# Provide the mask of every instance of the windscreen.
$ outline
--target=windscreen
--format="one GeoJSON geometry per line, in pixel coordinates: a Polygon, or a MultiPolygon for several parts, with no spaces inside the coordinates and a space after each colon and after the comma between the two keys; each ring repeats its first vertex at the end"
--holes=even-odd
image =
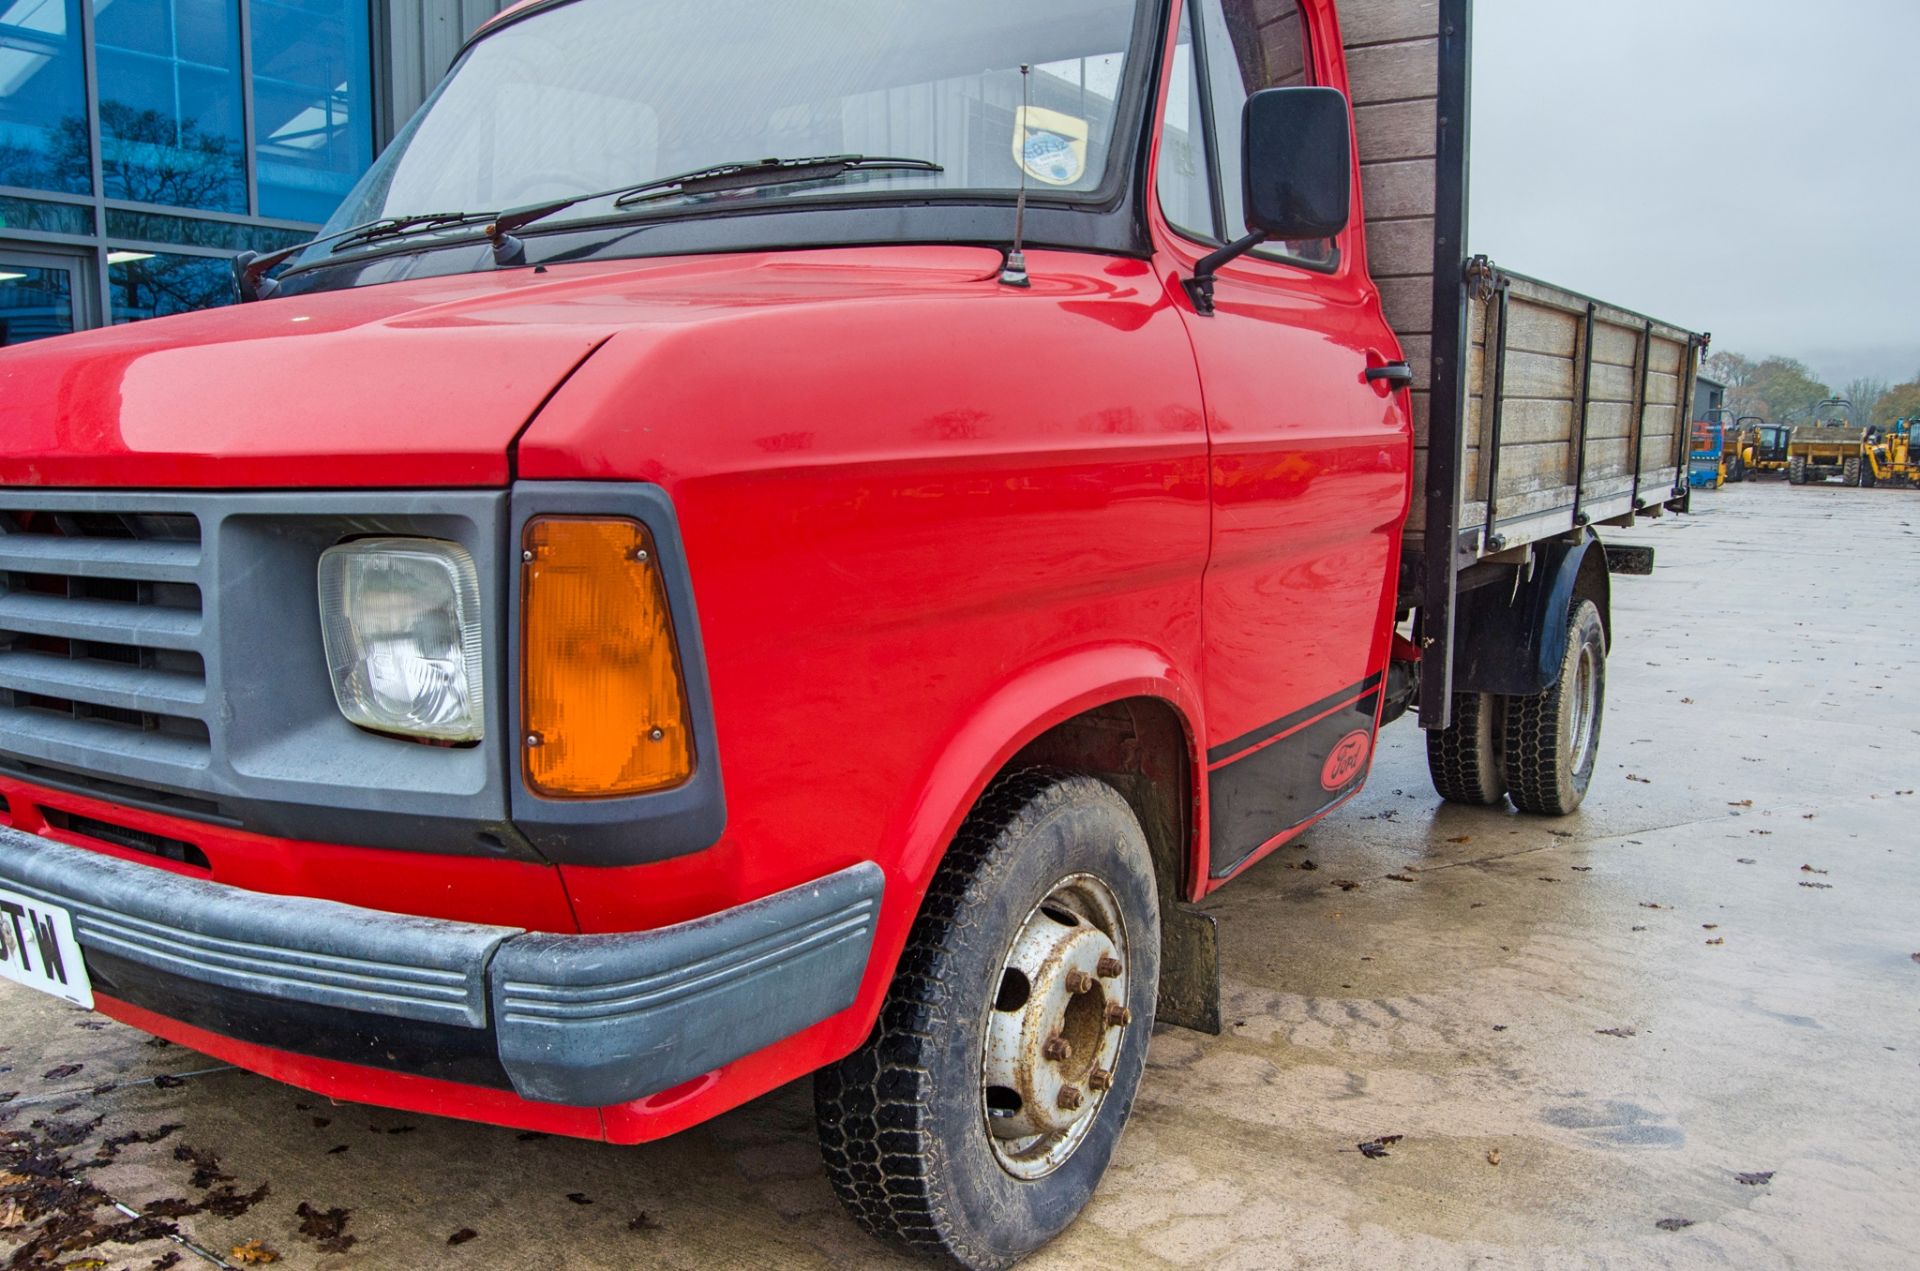
{"type": "MultiPolygon", "coordinates": [[[[941,165],[943,171],[854,171],[835,179],[667,200],[665,211],[831,196],[970,191],[1011,192],[1026,174],[1035,193],[1083,197],[1101,186],[1112,153],[1117,102],[1133,66],[1138,0],[729,0],[575,0],[510,23],[478,41],[336,214],[328,229],[413,213],[497,210],[632,185],[700,168],[756,160],[853,154],[921,159],[941,165]]],[[[568,211],[568,220],[605,213],[608,205],[590,203],[568,211]]]]}

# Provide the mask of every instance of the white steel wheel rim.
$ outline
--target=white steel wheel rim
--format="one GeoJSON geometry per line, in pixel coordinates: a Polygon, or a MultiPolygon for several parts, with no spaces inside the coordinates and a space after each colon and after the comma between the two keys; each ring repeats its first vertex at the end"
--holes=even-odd
{"type": "Polygon", "coordinates": [[[982,1063],[981,1102],[984,1127],[997,1163],[1016,1179],[1034,1180],[1052,1173],[1071,1157],[1096,1121],[1110,1090],[1130,1015],[1127,1005],[1131,969],[1126,931],[1118,900],[1106,883],[1087,873],[1062,879],[1028,915],[1003,961],[989,1006],[982,1063]]]}
{"type": "Polygon", "coordinates": [[[1584,770],[1594,751],[1593,735],[1598,716],[1598,677],[1595,653],[1591,644],[1582,644],[1576,664],[1572,698],[1573,717],[1571,722],[1570,753],[1571,770],[1576,774],[1584,770]]]}

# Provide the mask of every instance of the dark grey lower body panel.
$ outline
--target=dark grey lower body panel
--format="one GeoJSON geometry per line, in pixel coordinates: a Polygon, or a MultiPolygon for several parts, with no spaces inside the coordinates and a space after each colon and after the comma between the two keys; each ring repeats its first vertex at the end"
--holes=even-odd
{"type": "MultiPolygon", "coordinates": [[[[178,875],[0,827],[0,886],[69,910],[84,954],[113,971],[101,991],[138,982],[144,999],[198,1002],[197,1028],[304,1054],[332,1011],[342,1020],[418,1034],[426,1049],[460,1051],[464,1063],[492,1050],[512,1087],[528,1100],[603,1107],[666,1089],[765,1047],[851,1005],[868,962],[884,879],[877,865],[861,864],[753,903],[668,928],[620,935],[565,936],[381,912],[309,898],[271,896],[178,875]]],[[[400,1070],[427,1073],[438,1065],[409,1063],[400,1070]]]]}

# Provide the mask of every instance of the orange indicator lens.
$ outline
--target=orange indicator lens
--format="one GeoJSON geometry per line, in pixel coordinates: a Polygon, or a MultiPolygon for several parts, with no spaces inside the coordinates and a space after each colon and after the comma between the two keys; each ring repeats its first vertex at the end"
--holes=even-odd
{"type": "Polygon", "coordinates": [[[537,793],[554,798],[603,798],[629,796],[680,785],[693,774],[693,753],[686,699],[665,587],[653,541],[646,527],[633,520],[553,517],[529,521],[524,537],[522,682],[527,782],[537,793]]]}

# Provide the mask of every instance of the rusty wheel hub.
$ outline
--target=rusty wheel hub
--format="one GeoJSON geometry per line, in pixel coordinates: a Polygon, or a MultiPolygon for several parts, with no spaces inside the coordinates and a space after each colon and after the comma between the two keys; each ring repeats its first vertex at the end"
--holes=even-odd
{"type": "Polygon", "coordinates": [[[1006,957],[988,1023],[982,1085],[986,1125],[996,1158],[1008,1172],[1022,1179],[1040,1178],[1062,1165],[1079,1145],[1107,1097],[1127,1024],[1128,948],[1118,902],[1104,882],[1084,873],[1062,881],[1029,915],[1006,957]]]}

